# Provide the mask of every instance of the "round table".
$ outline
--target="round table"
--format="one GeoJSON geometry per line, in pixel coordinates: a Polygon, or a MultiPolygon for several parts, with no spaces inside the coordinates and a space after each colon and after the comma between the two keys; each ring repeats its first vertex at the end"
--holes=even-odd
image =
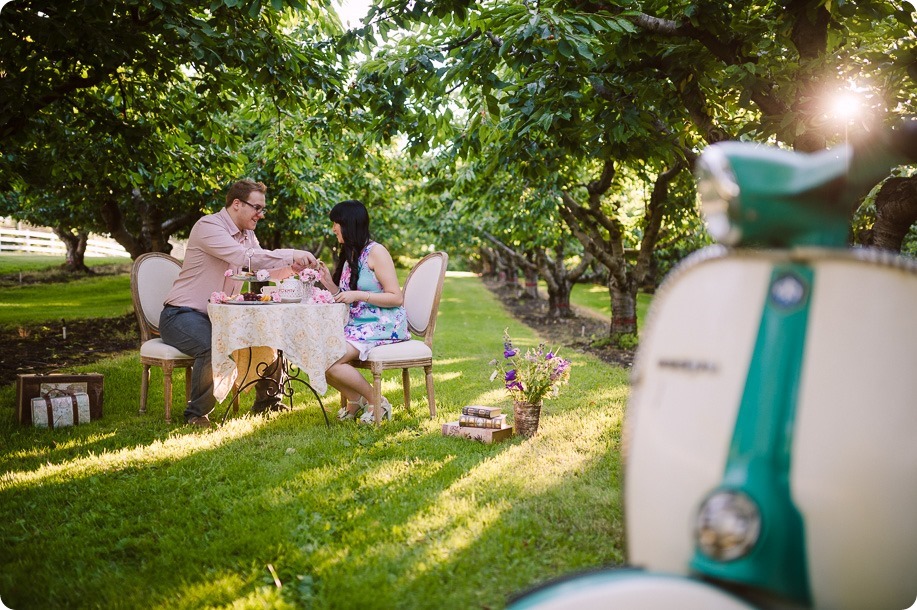
{"type": "Polygon", "coordinates": [[[328,391],[324,372],[345,353],[346,345],[343,329],[349,318],[349,309],[346,304],[280,303],[220,304],[209,303],[208,312],[212,325],[212,365],[214,381],[214,395],[218,401],[223,401],[230,393],[238,373],[232,354],[237,350],[258,346],[265,346],[278,350],[286,362],[293,365],[307,375],[310,388],[319,395],[328,391]]]}

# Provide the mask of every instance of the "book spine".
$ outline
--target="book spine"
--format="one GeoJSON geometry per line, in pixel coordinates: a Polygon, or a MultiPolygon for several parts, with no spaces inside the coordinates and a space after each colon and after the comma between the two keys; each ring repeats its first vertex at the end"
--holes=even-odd
{"type": "Polygon", "coordinates": [[[490,419],[500,416],[500,408],[474,407],[467,406],[462,408],[462,415],[481,417],[490,419]]]}
{"type": "Polygon", "coordinates": [[[500,429],[505,423],[505,415],[501,415],[493,418],[479,417],[468,415],[461,415],[459,419],[460,426],[469,427],[489,428],[500,429]]]}

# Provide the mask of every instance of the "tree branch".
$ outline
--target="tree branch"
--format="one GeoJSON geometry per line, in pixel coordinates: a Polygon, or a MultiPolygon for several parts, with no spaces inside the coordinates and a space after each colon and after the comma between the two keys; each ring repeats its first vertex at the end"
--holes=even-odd
{"type": "MultiPolygon", "coordinates": [[[[758,57],[742,52],[743,41],[733,38],[724,41],[707,31],[696,27],[687,20],[680,22],[658,18],[642,13],[630,17],[634,24],[651,33],[672,37],[682,37],[697,41],[717,59],[727,65],[758,64],[758,57]]],[[[768,116],[777,116],[788,111],[787,106],[772,92],[772,85],[756,78],[752,88],[751,98],[768,116]]]]}

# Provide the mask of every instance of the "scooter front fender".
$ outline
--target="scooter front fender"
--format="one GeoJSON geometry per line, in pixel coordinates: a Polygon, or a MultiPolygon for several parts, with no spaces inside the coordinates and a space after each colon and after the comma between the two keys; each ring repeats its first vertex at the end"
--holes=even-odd
{"type": "Polygon", "coordinates": [[[642,570],[621,568],[575,575],[545,584],[514,599],[508,606],[508,610],[607,610],[611,608],[650,610],[670,610],[675,607],[681,610],[755,610],[743,600],[703,582],[682,576],[647,572],[642,570]]]}

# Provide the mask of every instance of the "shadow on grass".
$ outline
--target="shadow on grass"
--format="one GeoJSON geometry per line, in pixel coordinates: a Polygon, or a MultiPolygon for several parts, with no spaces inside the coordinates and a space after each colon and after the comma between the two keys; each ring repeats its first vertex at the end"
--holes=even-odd
{"type": "MultiPolygon", "coordinates": [[[[133,414],[113,414],[110,425],[128,437],[148,436],[151,440],[132,447],[111,437],[69,448],[77,455],[58,457],[47,476],[16,478],[33,470],[5,474],[0,489],[0,544],[7,550],[0,562],[0,595],[13,608],[66,607],[191,607],[228,604],[247,599],[273,608],[285,604],[336,607],[498,607],[507,595],[561,572],[620,559],[620,508],[616,490],[617,455],[610,451],[557,450],[563,440],[549,433],[555,420],[569,435],[585,415],[576,408],[546,415],[541,438],[486,445],[440,436],[439,422],[403,414],[379,429],[348,424],[326,428],[317,408],[263,418],[240,417],[216,432],[151,433],[149,424],[133,414]],[[270,569],[282,585],[278,590],[270,569]]],[[[602,431],[598,425],[589,433],[616,447],[617,428],[602,431]]]]}

